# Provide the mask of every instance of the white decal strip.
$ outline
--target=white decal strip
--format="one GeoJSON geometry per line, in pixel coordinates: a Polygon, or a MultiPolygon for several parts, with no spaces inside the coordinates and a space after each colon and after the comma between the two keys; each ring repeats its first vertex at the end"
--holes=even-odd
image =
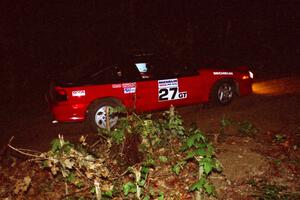
{"type": "Polygon", "coordinates": [[[233,75],[233,72],[213,72],[213,75],[233,75]]]}
{"type": "Polygon", "coordinates": [[[130,83],[122,83],[122,87],[125,88],[132,87],[136,87],[136,83],[134,82],[130,83]]]}
{"type": "Polygon", "coordinates": [[[72,91],[72,96],[73,96],[76,97],[74,96],[78,97],[85,96],[86,95],[85,90],[79,90],[75,91],[72,91]]]}
{"type": "Polygon", "coordinates": [[[178,80],[176,79],[168,79],[164,80],[158,80],[158,87],[161,88],[177,87],[178,87],[178,80]]]}
{"type": "Polygon", "coordinates": [[[121,88],[122,85],[120,84],[112,84],[112,88],[121,88]]]}

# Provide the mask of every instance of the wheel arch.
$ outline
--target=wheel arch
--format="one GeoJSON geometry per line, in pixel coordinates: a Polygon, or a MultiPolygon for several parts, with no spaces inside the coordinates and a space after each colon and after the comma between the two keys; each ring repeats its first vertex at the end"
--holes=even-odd
{"type": "Polygon", "coordinates": [[[239,94],[239,85],[237,81],[233,78],[224,78],[217,80],[212,86],[210,90],[210,98],[214,90],[214,88],[223,82],[227,82],[231,83],[234,87],[234,94],[239,96],[240,92],[239,94]]]}
{"type": "Polygon", "coordinates": [[[115,103],[119,105],[123,105],[122,101],[119,99],[115,97],[102,97],[104,98],[99,98],[95,99],[89,103],[88,107],[87,105],[86,114],[86,118],[91,107],[92,106],[101,102],[105,101],[110,102],[108,101],[113,101],[115,103]]]}

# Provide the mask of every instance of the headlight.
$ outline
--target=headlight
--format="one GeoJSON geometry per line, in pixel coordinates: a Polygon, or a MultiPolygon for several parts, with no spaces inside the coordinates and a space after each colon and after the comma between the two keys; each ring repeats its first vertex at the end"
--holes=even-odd
{"type": "Polygon", "coordinates": [[[254,77],[254,76],[253,72],[249,71],[249,76],[252,80],[254,77]]]}

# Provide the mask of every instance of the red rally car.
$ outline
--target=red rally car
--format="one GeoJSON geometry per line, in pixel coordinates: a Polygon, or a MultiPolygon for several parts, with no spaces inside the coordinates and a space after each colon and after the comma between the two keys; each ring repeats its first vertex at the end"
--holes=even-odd
{"type": "Polygon", "coordinates": [[[87,121],[95,131],[101,128],[106,128],[107,124],[107,119],[109,119],[109,126],[112,127],[117,123],[118,119],[117,115],[107,116],[107,108],[111,107],[124,106],[128,109],[137,112],[142,112],[165,109],[171,105],[175,106],[179,106],[211,102],[223,105],[229,104],[233,100],[234,96],[240,96],[252,94],[253,73],[246,67],[240,67],[228,69],[197,67],[175,64],[166,64],[162,62],[136,62],[121,62],[117,64],[106,64],[103,62],[94,62],[81,67],[81,71],[71,70],[71,78],[54,82],[51,83],[50,89],[47,95],[47,100],[55,121],[62,122],[78,122],[87,121]]]}

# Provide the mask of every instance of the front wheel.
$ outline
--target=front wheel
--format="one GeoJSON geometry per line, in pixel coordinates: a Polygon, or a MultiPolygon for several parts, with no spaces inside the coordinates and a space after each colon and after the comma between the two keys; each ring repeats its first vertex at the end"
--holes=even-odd
{"type": "Polygon", "coordinates": [[[235,90],[234,83],[233,83],[230,81],[222,81],[218,83],[214,86],[214,87],[211,94],[211,99],[213,102],[214,103],[220,105],[226,105],[230,103],[233,99],[235,94],[235,90]]]}
{"type": "Polygon", "coordinates": [[[120,106],[122,105],[115,100],[113,99],[106,99],[104,100],[100,100],[96,102],[93,103],[90,107],[88,111],[88,121],[93,131],[97,132],[100,129],[109,129],[113,127],[117,124],[118,120],[118,114],[116,113],[111,113],[112,109],[120,106]]]}

